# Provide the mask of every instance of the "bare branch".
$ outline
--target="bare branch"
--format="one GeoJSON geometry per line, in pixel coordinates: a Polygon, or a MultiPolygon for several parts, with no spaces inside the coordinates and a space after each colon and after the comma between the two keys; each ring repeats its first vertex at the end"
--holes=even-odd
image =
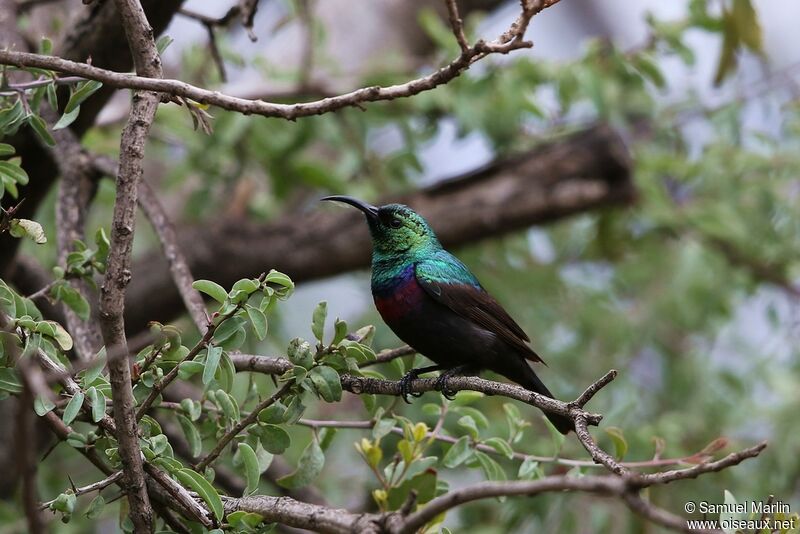
{"type": "Polygon", "coordinates": [[[405,345],[394,349],[385,350],[376,355],[376,359],[365,362],[358,367],[363,368],[382,363],[388,362],[400,357],[416,354],[416,350],[409,346],[405,345]]]}
{"type": "Polygon", "coordinates": [[[293,364],[287,359],[283,357],[272,357],[257,355],[253,355],[238,353],[230,353],[229,355],[237,371],[248,371],[269,374],[280,375],[293,368],[293,364]]]}
{"type": "MultiPolygon", "coordinates": [[[[45,385],[39,369],[34,367],[28,358],[17,363],[22,375],[23,389],[17,404],[17,411],[16,430],[14,434],[18,458],[18,467],[22,480],[22,499],[27,521],[28,532],[32,534],[42,534],[46,532],[44,520],[37,506],[38,498],[37,483],[36,479],[37,467],[35,439],[35,415],[32,410],[35,387],[33,381],[38,380],[41,385],[45,385]]],[[[49,387],[45,392],[50,393],[49,387]]]]}
{"type": "MultiPolygon", "coordinates": [[[[122,471],[117,471],[101,480],[85,486],[76,488],[73,493],[78,496],[96,491],[100,491],[110,485],[121,481],[123,475],[122,471]]],[[[42,510],[46,509],[56,500],[54,499],[43,503],[39,506],[42,510]]]]}
{"type": "MultiPolygon", "coordinates": [[[[94,171],[77,137],[72,130],[66,128],[52,131],[57,144],[52,149],[61,174],[57,200],[56,221],[59,265],[66,267],[68,253],[72,252],[76,239],[86,243],[85,226],[86,214],[97,184],[91,176],[94,171]]],[[[81,360],[88,361],[102,347],[102,337],[96,319],[83,320],[65,304],[62,307],[67,327],[75,342],[75,351],[81,360]]],[[[88,284],[82,280],[69,279],[65,282],[69,284],[90,303],[96,302],[96,297],[90,292],[88,284]]],[[[45,114],[51,125],[56,119],[56,112],[52,110],[45,114]]]]}
{"type": "MultiPolygon", "coordinates": [[[[111,71],[55,57],[5,50],[0,51],[0,64],[42,68],[70,74],[100,81],[110,87],[160,92],[176,97],[188,98],[198,102],[245,114],[250,114],[294,120],[298,118],[326,113],[348,107],[362,107],[363,103],[397,99],[412,96],[450,82],[464,72],[472,63],[491,54],[505,54],[517,49],[531,47],[532,43],[523,40],[524,33],[531,18],[545,8],[555,3],[544,1],[524,8],[520,16],[508,31],[492,42],[479,41],[461,52],[459,56],[433,73],[399,85],[366,87],[347,93],[313,102],[292,104],[278,104],[239,98],[194,86],[178,80],[156,79],[111,71]]],[[[157,54],[147,53],[139,60],[141,66],[157,60],[157,54]]],[[[254,14],[256,1],[242,0],[253,5],[254,14]]],[[[138,74],[150,75],[142,71],[138,74]]]]}
{"type": "Polygon", "coordinates": [[[455,37],[461,49],[462,53],[468,49],[469,45],[463,29],[463,22],[460,16],[457,4],[457,0],[445,0],[446,6],[448,10],[449,21],[455,37]]]}
{"type": "Polygon", "coordinates": [[[378,534],[384,531],[381,527],[382,518],[379,514],[353,513],[344,509],[337,509],[301,502],[288,497],[254,496],[235,499],[236,498],[223,497],[226,515],[238,510],[260,514],[266,522],[275,522],[297,528],[305,529],[323,533],[349,534],[355,532],[363,534],[378,534]]]}
{"type": "MultiPolygon", "coordinates": [[[[131,518],[135,529],[140,532],[151,532],[153,528],[153,517],[145,480],[142,455],[138,439],[138,429],[131,383],[131,373],[127,358],[113,358],[114,354],[128,355],[124,324],[124,303],[125,289],[131,277],[130,266],[133,242],[138,189],[143,171],[144,146],[161,97],[156,93],[136,92],[133,96],[133,101],[128,121],[122,133],[120,145],[120,163],[116,183],[116,197],[112,224],[111,243],[99,306],[101,328],[109,359],[108,363],[119,452],[124,472],[131,518]]],[[[114,0],[121,17],[137,73],[144,76],[161,77],[161,64],[153,37],[153,31],[138,0],[114,0]]]]}
{"type": "MultiPolygon", "coordinates": [[[[580,417],[584,419],[584,424],[597,425],[602,419],[602,415],[585,412],[573,403],[567,403],[543,396],[516,385],[491,381],[474,376],[453,376],[448,381],[448,388],[453,391],[468,390],[477,391],[490,395],[500,395],[526,403],[548,412],[560,414],[574,419],[580,417]]],[[[393,381],[342,374],[341,381],[343,389],[356,394],[364,394],[401,395],[401,386],[400,381],[393,381]]],[[[419,393],[436,390],[436,378],[416,379],[410,383],[410,392],[419,393]]]]}

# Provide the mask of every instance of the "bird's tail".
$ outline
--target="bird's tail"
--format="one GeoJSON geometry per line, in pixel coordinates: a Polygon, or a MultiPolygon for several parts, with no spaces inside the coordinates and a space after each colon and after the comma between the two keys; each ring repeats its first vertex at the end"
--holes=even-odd
{"type": "MultiPolygon", "coordinates": [[[[523,373],[518,381],[519,384],[529,390],[547,397],[555,399],[554,396],[538,377],[526,362],[523,367],[528,371],[523,373]]],[[[573,421],[569,418],[565,416],[544,411],[544,414],[557,430],[563,434],[567,434],[575,429],[573,421]]]]}

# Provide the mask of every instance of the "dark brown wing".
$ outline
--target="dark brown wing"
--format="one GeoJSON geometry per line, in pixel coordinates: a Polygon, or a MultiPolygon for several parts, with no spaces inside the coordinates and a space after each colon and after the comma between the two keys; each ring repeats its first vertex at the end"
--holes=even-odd
{"type": "MultiPolygon", "coordinates": [[[[516,349],[522,356],[531,361],[545,363],[528,345],[529,338],[522,329],[497,301],[482,288],[472,274],[459,262],[458,268],[464,271],[474,283],[454,283],[441,281],[441,267],[435,263],[423,262],[416,265],[416,276],[418,282],[428,295],[438,302],[446,306],[458,314],[472,321],[483,328],[494,333],[505,342],[516,349]]],[[[450,264],[448,270],[454,267],[450,264]]]]}

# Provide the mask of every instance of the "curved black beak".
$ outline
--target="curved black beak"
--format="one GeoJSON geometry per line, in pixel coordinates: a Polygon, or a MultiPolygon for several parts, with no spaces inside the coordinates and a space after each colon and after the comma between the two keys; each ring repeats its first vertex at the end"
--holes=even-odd
{"type": "Polygon", "coordinates": [[[338,195],[333,196],[328,196],[319,200],[324,201],[334,201],[344,203],[352,206],[358,209],[364,213],[369,221],[377,219],[378,213],[378,209],[377,207],[350,196],[338,195]]]}

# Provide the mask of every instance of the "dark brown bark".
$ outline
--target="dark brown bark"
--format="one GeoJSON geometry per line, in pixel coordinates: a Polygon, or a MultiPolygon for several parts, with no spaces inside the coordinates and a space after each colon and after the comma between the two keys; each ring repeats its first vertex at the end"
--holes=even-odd
{"type": "MultiPolygon", "coordinates": [[[[403,202],[420,211],[430,222],[445,246],[452,247],[507,233],[537,224],[555,221],[570,215],[598,208],[631,204],[635,197],[627,151],[618,135],[605,126],[599,126],[546,144],[514,158],[493,163],[485,168],[399,198],[382,200],[403,202]]],[[[285,272],[297,282],[329,276],[368,266],[370,239],[361,216],[355,211],[312,205],[305,212],[288,214],[279,220],[267,223],[231,220],[179,230],[179,240],[195,276],[214,280],[226,287],[242,277],[251,277],[271,268],[285,272]]],[[[169,321],[184,310],[165,260],[159,252],[153,252],[134,264],[133,278],[127,292],[126,323],[130,332],[140,331],[150,320],[169,321]]]]}

